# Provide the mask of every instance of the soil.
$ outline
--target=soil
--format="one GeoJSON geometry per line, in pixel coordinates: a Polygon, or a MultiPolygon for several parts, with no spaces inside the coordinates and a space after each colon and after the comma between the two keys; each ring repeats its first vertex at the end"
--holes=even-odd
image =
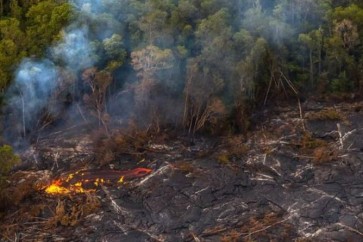
{"type": "Polygon", "coordinates": [[[330,104],[307,100],[302,107],[302,113],[294,106],[277,107],[261,123],[255,124],[255,130],[246,136],[206,137],[198,136],[191,143],[185,135],[150,137],[144,142],[132,143],[137,138],[114,142],[108,148],[113,155],[106,159],[107,150],[95,146],[110,144],[96,140],[85,126],[56,130],[40,137],[37,142],[22,153],[24,163],[9,179],[10,184],[6,191],[11,202],[2,216],[0,231],[3,241],[220,241],[363,241],[363,141],[362,137],[363,131],[363,102],[330,104]],[[144,167],[153,171],[145,176],[126,179],[123,184],[114,183],[98,186],[96,192],[61,195],[49,195],[44,192],[44,188],[57,178],[72,171],[83,169],[101,170],[110,169],[121,171],[144,167]]]}

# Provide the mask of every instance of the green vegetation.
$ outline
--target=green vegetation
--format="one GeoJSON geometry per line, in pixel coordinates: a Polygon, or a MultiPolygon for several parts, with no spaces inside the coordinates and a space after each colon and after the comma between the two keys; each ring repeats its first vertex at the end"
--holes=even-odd
{"type": "Polygon", "coordinates": [[[38,1],[12,0],[7,2],[2,0],[0,2],[0,87],[1,93],[11,83],[17,65],[22,58],[31,56],[38,57],[42,56],[45,52],[46,48],[52,43],[60,39],[60,30],[67,24],[71,14],[71,8],[67,1],[56,1],[52,0],[38,1]]]}
{"type": "Polygon", "coordinates": [[[16,155],[15,155],[11,146],[7,145],[4,145],[0,147],[0,217],[1,217],[3,209],[7,207],[11,201],[10,197],[18,195],[14,193],[8,193],[10,192],[6,190],[9,185],[7,182],[10,172],[14,166],[20,163],[20,158],[16,155]]]}
{"type": "Polygon", "coordinates": [[[20,158],[16,155],[15,155],[11,146],[7,145],[4,145],[0,147],[0,188],[4,185],[6,178],[13,167],[19,163],[20,162],[20,158]]]}
{"type": "Polygon", "coordinates": [[[93,65],[74,73],[53,53],[51,57],[62,74],[61,78],[69,86],[82,82],[86,91],[75,88],[71,93],[75,98],[83,95],[82,102],[105,129],[110,121],[110,115],[106,106],[110,94],[120,93],[128,80],[133,91],[133,117],[144,116],[138,124],[147,127],[151,124],[158,129],[163,122],[184,126],[191,134],[203,129],[216,130],[244,131],[249,127],[248,117],[255,106],[283,97],[294,97],[298,91],[300,95],[355,92],[361,91],[363,76],[362,69],[363,5],[360,1],[312,0],[167,0],[154,0],[90,1],[90,5],[85,4],[80,7],[71,7],[75,1],[53,0],[14,0],[8,1],[0,0],[0,90],[4,91],[12,82],[17,65],[25,57],[39,58],[46,55],[48,46],[61,41],[69,24],[82,26],[87,25],[92,55],[88,56],[93,65]],[[92,16],[83,13],[88,9],[92,12],[92,16]],[[165,107],[167,102],[172,108],[165,107]]]}

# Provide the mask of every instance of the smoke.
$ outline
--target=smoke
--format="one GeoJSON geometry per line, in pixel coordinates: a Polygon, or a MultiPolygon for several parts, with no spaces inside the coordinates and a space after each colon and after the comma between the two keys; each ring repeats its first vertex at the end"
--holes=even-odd
{"type": "MultiPolygon", "coordinates": [[[[59,112],[60,108],[49,107],[49,102],[56,91],[59,91],[59,87],[65,84],[60,75],[65,70],[71,73],[75,76],[79,76],[80,72],[95,65],[99,59],[94,39],[102,40],[112,35],[119,26],[111,21],[103,13],[105,6],[100,2],[104,2],[110,5],[111,1],[89,0],[74,0],[69,2],[77,14],[77,16],[72,23],[65,27],[61,32],[61,40],[45,50],[45,58],[26,58],[20,63],[15,72],[15,78],[12,84],[9,88],[6,94],[7,102],[6,110],[8,122],[6,129],[14,129],[10,131],[5,129],[5,136],[10,140],[15,138],[12,136],[23,136],[35,129],[42,113],[46,108],[47,112],[59,112]]],[[[52,114],[57,117],[57,113],[52,114]]]]}
{"type": "Polygon", "coordinates": [[[8,94],[10,98],[7,105],[13,110],[17,117],[22,119],[23,132],[34,125],[34,117],[39,115],[39,112],[46,106],[52,91],[55,89],[58,72],[55,66],[51,61],[46,59],[39,61],[32,60],[28,58],[22,61],[17,70],[14,85],[9,90],[8,94]]]}
{"type": "MultiPolygon", "coordinates": [[[[277,56],[284,55],[285,44],[293,41],[303,26],[307,25],[310,15],[315,16],[320,11],[315,2],[311,0],[297,1],[270,1],[266,0],[232,1],[212,1],[208,4],[197,4],[192,1],[172,1],[168,3],[156,1],[96,0],[68,0],[75,13],[72,22],[61,31],[61,39],[45,51],[45,59],[28,58],[23,60],[16,70],[14,81],[8,92],[8,111],[15,117],[21,118],[22,134],[35,126],[43,110],[46,109],[55,115],[64,109],[49,107],[49,100],[57,100],[56,95],[65,85],[71,85],[65,80],[64,73],[79,80],[83,77],[82,72],[93,67],[98,67],[83,85],[96,90],[99,80],[102,91],[113,81],[110,72],[117,70],[118,78],[124,80],[137,79],[141,80],[143,75],[154,81],[149,89],[142,81],[130,88],[137,93],[137,88],[142,89],[148,106],[159,107],[163,114],[170,114],[175,118],[180,112],[177,104],[171,104],[170,100],[182,99],[188,71],[188,61],[200,59],[200,69],[194,72],[211,73],[209,78],[219,82],[223,79],[223,84],[232,90],[235,84],[239,85],[244,76],[250,77],[252,84],[262,82],[265,76],[261,74],[257,76],[255,67],[263,55],[257,55],[258,51],[266,49],[260,40],[264,39],[277,56]],[[156,57],[160,59],[167,54],[164,48],[169,48],[171,55],[176,57],[169,61],[171,68],[151,68],[158,71],[150,71],[146,68],[132,71],[130,66],[136,63],[129,60],[132,55],[127,56],[126,49],[140,54],[139,61],[156,57]],[[137,51],[136,47],[147,49],[146,45],[156,45],[159,49],[150,54],[137,51]],[[175,109],[168,110],[167,103],[175,109]],[[216,26],[222,26],[213,33],[216,26]],[[125,67],[120,71],[121,64],[125,67]],[[203,14],[197,14],[200,9],[203,14]]],[[[133,116],[137,95],[119,92],[110,99],[110,105],[104,111],[120,117],[124,115],[133,116]]],[[[82,97],[85,105],[99,108],[104,104],[90,102],[93,96],[86,92],[77,94],[76,100],[82,97]],[[88,95],[89,103],[83,98],[88,95]]],[[[221,96],[222,90],[212,94],[221,96]]],[[[75,83],[76,89],[82,84],[75,83]]],[[[140,118],[147,116],[142,112],[140,118]]],[[[200,88],[202,93],[206,88],[200,88]]],[[[117,82],[117,89],[121,86],[117,82]]],[[[98,119],[102,116],[99,112],[98,119]]]]}
{"type": "Polygon", "coordinates": [[[51,53],[53,57],[53,59],[58,60],[59,63],[63,63],[70,69],[76,72],[78,72],[84,69],[93,65],[96,61],[95,52],[95,47],[91,46],[90,41],[87,36],[88,36],[88,31],[87,27],[83,27],[79,29],[73,29],[68,32],[66,32],[63,41],[51,49],[51,53]]]}

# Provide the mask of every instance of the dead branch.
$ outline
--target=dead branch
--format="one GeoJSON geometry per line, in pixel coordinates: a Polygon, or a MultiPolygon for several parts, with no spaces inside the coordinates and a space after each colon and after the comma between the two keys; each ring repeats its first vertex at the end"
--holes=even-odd
{"type": "Polygon", "coordinates": [[[79,105],[79,103],[77,103],[76,107],[77,105],[77,109],[81,116],[84,121],[87,122],[87,120],[84,115],[79,105]]]}
{"type": "Polygon", "coordinates": [[[285,222],[290,219],[290,215],[289,217],[280,221],[276,222],[261,229],[256,230],[251,232],[245,233],[241,233],[240,236],[246,235],[243,238],[245,239],[251,236],[252,235],[265,231],[277,225],[285,222]]]}
{"type": "Polygon", "coordinates": [[[343,150],[344,146],[343,139],[343,135],[342,135],[340,123],[337,123],[337,128],[339,136],[339,141],[340,145],[339,149],[342,150],[343,150]]]}
{"type": "Polygon", "coordinates": [[[359,231],[358,230],[346,225],[345,225],[341,223],[338,223],[336,224],[350,231],[359,235],[363,237],[363,233],[359,231]]]}
{"type": "Polygon", "coordinates": [[[201,242],[201,240],[194,234],[196,233],[191,232],[191,234],[195,242],[201,242]]]}
{"type": "Polygon", "coordinates": [[[224,227],[220,228],[214,230],[210,230],[202,233],[203,238],[204,237],[208,237],[213,236],[219,234],[223,232],[225,232],[230,228],[224,227]]]}

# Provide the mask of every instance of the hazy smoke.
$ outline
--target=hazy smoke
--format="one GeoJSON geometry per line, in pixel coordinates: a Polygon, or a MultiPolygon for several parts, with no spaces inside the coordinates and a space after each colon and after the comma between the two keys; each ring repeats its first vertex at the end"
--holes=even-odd
{"type": "Polygon", "coordinates": [[[51,48],[51,52],[54,58],[59,60],[59,62],[63,62],[68,68],[77,72],[87,67],[92,66],[95,61],[94,48],[90,46],[90,42],[87,37],[88,33],[87,27],[82,27],[84,28],[71,30],[65,34],[63,41],[56,46],[51,48]]]}
{"type": "MultiPolygon", "coordinates": [[[[15,74],[15,79],[12,85],[7,92],[7,111],[10,115],[12,120],[16,119],[17,125],[22,127],[16,127],[18,134],[21,128],[21,133],[29,132],[36,124],[42,111],[46,108],[51,97],[61,83],[59,83],[59,73],[60,67],[67,69],[77,75],[83,70],[94,65],[97,60],[96,48],[91,41],[91,35],[100,38],[105,38],[110,36],[113,32],[113,25],[109,24],[90,30],[90,26],[86,23],[90,23],[96,26],[98,21],[96,15],[104,9],[99,0],[75,0],[69,2],[78,13],[77,19],[62,31],[62,38],[58,43],[46,50],[46,57],[42,59],[30,58],[24,59],[18,67],[15,74]],[[21,119],[21,125],[19,124],[21,119]]],[[[56,112],[58,109],[46,110],[56,112]]],[[[7,128],[15,128],[13,127],[4,127],[7,128]]]]}
{"type": "MultiPolygon", "coordinates": [[[[104,112],[123,118],[136,110],[137,97],[144,93],[146,106],[161,107],[158,112],[176,117],[175,112],[181,113],[177,107],[169,101],[180,95],[185,83],[184,68],[187,68],[186,55],[191,61],[195,57],[202,57],[201,65],[211,59],[209,68],[200,68],[202,72],[209,70],[213,78],[224,81],[223,86],[228,86],[230,80],[236,78],[235,82],[245,86],[241,89],[242,93],[249,84],[240,81],[245,75],[251,78],[251,92],[256,92],[253,88],[257,79],[254,69],[262,55],[257,53],[265,52],[266,41],[276,56],[285,55],[285,41],[297,40],[297,30],[306,25],[306,18],[310,15],[320,16],[318,6],[314,1],[281,1],[279,8],[273,7],[277,1],[213,1],[209,7],[210,17],[203,17],[203,21],[198,21],[197,6],[193,14],[192,2],[174,1],[183,13],[183,4],[191,5],[185,9],[186,15],[178,16],[188,21],[188,14],[197,21],[193,24],[183,27],[179,37],[175,30],[169,29],[169,24],[166,20],[168,14],[153,8],[158,8],[159,4],[148,5],[148,1],[141,1],[142,11],[139,11],[137,4],[129,4],[122,0],[69,0],[77,15],[74,21],[62,30],[60,41],[47,49],[45,59],[28,58],[22,61],[15,74],[15,79],[8,93],[8,112],[22,121],[22,130],[31,129],[35,124],[43,110],[55,113],[63,109],[50,107],[49,100],[55,100],[60,103],[56,93],[66,85],[71,85],[64,73],[77,79],[81,79],[81,72],[90,67],[100,67],[90,79],[95,78],[98,70],[114,70],[124,64],[126,52],[123,48],[133,51],[135,46],[142,46],[146,44],[154,44],[162,48],[173,48],[172,55],[181,56],[172,60],[173,66],[154,72],[145,68],[132,72],[130,66],[125,65],[123,70],[117,70],[125,81],[134,80],[143,75],[149,75],[148,81],[153,80],[154,93],[147,86],[147,82],[133,86],[132,91],[137,93],[137,88],[142,89],[135,95],[125,92],[115,95],[108,106],[104,108],[104,112]],[[227,46],[236,37],[235,44],[241,44],[241,51],[233,50],[227,46]],[[237,63],[241,63],[243,73],[232,73],[237,63]],[[228,33],[233,30],[237,32],[227,38],[216,38],[223,33],[228,33]],[[231,18],[222,12],[224,7],[233,9],[231,18]],[[222,41],[226,41],[226,51],[222,48],[217,51],[222,41]],[[219,17],[222,21],[216,23],[212,22],[219,17]],[[207,40],[208,35],[214,38],[212,42],[207,40]],[[166,102],[173,110],[166,110],[166,102]],[[212,33],[216,26],[223,26],[212,33]],[[166,90],[159,90],[159,83],[166,90]],[[214,43],[217,49],[210,47],[214,43]],[[191,25],[196,25],[195,31],[191,25]],[[231,6],[233,2],[238,5],[231,6]],[[230,53],[230,57],[224,56],[230,53]],[[234,52],[228,53],[229,49],[234,52]],[[233,27],[228,31],[228,27],[233,27]],[[117,110],[122,114],[117,114],[117,110]]],[[[74,99],[89,97],[87,90],[81,90],[74,99]]],[[[166,53],[161,49],[151,56],[162,56],[166,53]]],[[[137,118],[144,119],[146,112],[142,112],[137,118]]],[[[112,77],[107,80],[100,74],[99,78],[111,82],[112,77]]],[[[140,61],[147,53],[133,52],[140,53],[140,61]]],[[[230,98],[226,92],[226,100],[230,98]]],[[[228,88],[233,89],[234,84],[228,88]]],[[[117,82],[117,88],[121,87],[117,82]]],[[[89,101],[88,106],[93,105],[89,101]]],[[[87,86],[86,82],[82,85],[87,86]]]]}
{"type": "Polygon", "coordinates": [[[36,61],[29,59],[24,59],[19,66],[15,79],[15,83],[9,90],[8,96],[11,96],[9,103],[9,107],[14,111],[18,118],[21,118],[25,126],[24,128],[28,128],[34,125],[34,117],[39,115],[40,110],[46,106],[51,93],[56,86],[57,74],[57,69],[51,61],[47,60],[36,61]]]}

